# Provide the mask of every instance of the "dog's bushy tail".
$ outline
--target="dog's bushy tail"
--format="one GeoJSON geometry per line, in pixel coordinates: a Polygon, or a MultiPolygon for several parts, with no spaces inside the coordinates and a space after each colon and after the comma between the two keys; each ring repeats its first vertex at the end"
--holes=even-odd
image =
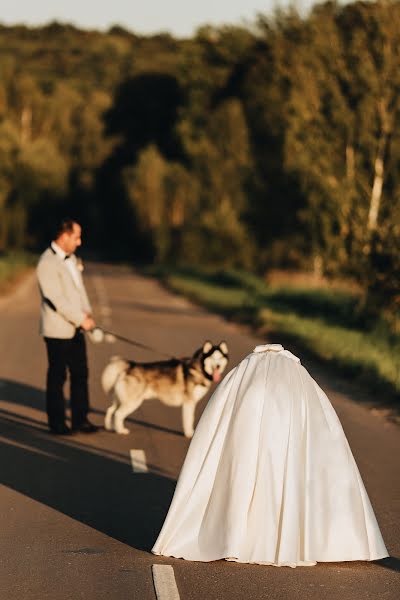
{"type": "Polygon", "coordinates": [[[105,368],[102,374],[101,381],[104,392],[107,394],[111,392],[121,374],[126,371],[129,367],[129,363],[125,360],[118,356],[111,357],[109,364],[105,368]]]}

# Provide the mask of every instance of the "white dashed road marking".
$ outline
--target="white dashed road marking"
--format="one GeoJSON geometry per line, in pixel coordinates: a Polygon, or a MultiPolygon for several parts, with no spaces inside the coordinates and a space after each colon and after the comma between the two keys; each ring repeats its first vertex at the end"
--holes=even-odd
{"type": "Polygon", "coordinates": [[[153,564],[152,567],[153,580],[157,598],[157,600],[180,600],[180,598],[174,575],[173,567],[170,565],[153,564]]]}
{"type": "Polygon", "coordinates": [[[146,461],[146,458],[144,450],[138,449],[131,449],[130,452],[132,468],[135,473],[147,473],[148,469],[146,461]]]}

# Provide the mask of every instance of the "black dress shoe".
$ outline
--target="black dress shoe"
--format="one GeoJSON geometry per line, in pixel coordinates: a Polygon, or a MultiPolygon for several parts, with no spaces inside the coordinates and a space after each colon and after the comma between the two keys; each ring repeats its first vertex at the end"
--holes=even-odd
{"type": "Polygon", "coordinates": [[[63,424],[64,425],[50,426],[50,433],[57,435],[72,435],[72,431],[71,430],[67,425],[63,424]]]}
{"type": "Polygon", "coordinates": [[[79,425],[74,425],[72,428],[72,432],[91,433],[96,433],[99,429],[99,427],[93,424],[89,421],[85,421],[79,425]]]}

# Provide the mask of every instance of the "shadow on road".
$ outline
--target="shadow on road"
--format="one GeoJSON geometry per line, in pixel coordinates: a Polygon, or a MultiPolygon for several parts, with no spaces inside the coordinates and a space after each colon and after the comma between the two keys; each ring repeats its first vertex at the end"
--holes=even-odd
{"type": "MultiPolygon", "coordinates": [[[[165,433],[172,434],[180,437],[184,437],[183,431],[180,431],[154,423],[133,418],[128,416],[126,419],[126,423],[132,423],[139,426],[152,429],[158,431],[165,433]]],[[[101,415],[104,419],[105,411],[93,408],[90,412],[93,414],[101,415]]]]}
{"type": "Polygon", "coordinates": [[[44,391],[22,383],[5,379],[0,379],[0,399],[4,400],[10,403],[21,406],[25,406],[39,410],[45,411],[45,395],[44,391]]]}
{"type": "Polygon", "coordinates": [[[376,560],[376,564],[380,566],[393,571],[400,572],[400,558],[394,557],[395,556],[391,556],[383,560],[377,561],[376,560]]]}
{"type": "MultiPolygon", "coordinates": [[[[74,438],[51,437],[43,426],[36,421],[2,409],[0,413],[0,448],[2,459],[0,482],[6,486],[59,511],[122,542],[149,552],[156,539],[172,498],[175,482],[161,473],[134,474],[128,461],[119,455],[85,446],[74,438]]],[[[11,399],[17,399],[22,387],[25,394],[33,404],[43,396],[41,391],[15,384],[11,399]]],[[[8,391],[13,388],[12,382],[8,382],[8,391]]]]}
{"type": "MultiPolygon", "coordinates": [[[[45,393],[44,391],[19,382],[15,382],[7,379],[0,379],[0,399],[19,406],[25,406],[45,412],[45,393]]],[[[149,422],[128,417],[127,421],[146,428],[150,428],[161,432],[170,433],[183,437],[183,432],[154,423],[149,422]]],[[[90,412],[94,414],[101,415],[104,419],[105,411],[93,407],[90,412]]],[[[40,424],[40,421],[32,421],[32,423],[40,424]]]]}

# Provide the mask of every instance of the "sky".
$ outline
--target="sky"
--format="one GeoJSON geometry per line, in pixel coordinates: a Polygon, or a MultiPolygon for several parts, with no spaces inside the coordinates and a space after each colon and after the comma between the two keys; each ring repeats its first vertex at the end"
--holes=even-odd
{"type": "Polygon", "coordinates": [[[8,25],[12,24],[41,25],[55,20],[70,23],[82,28],[107,30],[112,25],[118,24],[138,34],[150,34],[162,31],[167,31],[178,37],[187,37],[192,35],[198,26],[205,24],[218,25],[226,24],[241,24],[253,21],[257,13],[271,14],[277,5],[286,6],[290,3],[295,4],[299,10],[305,11],[313,4],[313,0],[0,0],[0,23],[8,25]]]}

